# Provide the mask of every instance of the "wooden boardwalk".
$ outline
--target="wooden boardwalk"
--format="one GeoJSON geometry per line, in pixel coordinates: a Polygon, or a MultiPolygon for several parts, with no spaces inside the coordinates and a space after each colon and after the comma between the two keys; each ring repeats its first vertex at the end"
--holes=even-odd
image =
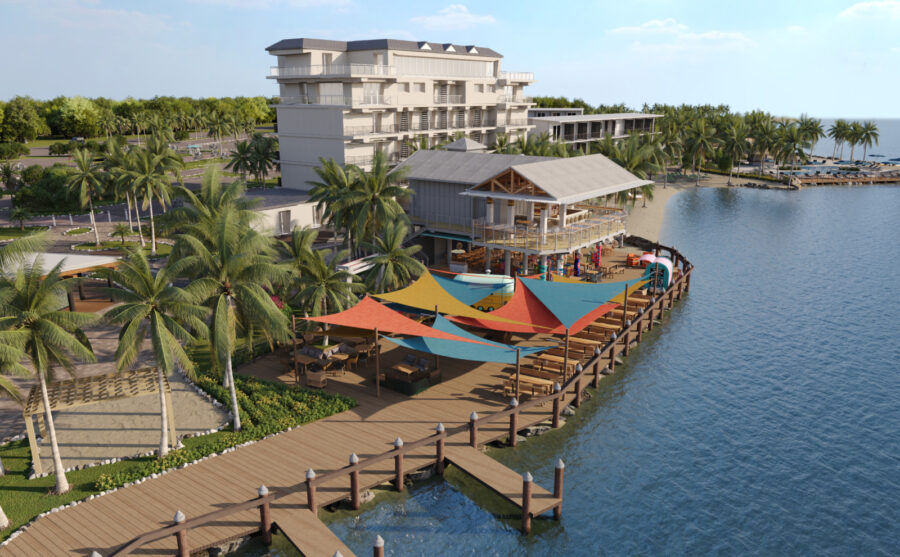
{"type": "MultiPolygon", "coordinates": [[[[371,383],[363,380],[372,373],[368,366],[329,382],[328,390],[352,396],[360,404],[355,408],[248,446],[43,517],[3,548],[4,555],[17,556],[52,555],[85,556],[96,550],[105,555],[149,530],[171,525],[177,509],[190,519],[255,497],[258,486],[265,484],[273,493],[301,484],[308,467],[321,474],[345,466],[352,452],[362,459],[389,451],[395,438],[413,441],[430,435],[439,421],[447,427],[447,455],[468,444],[467,419],[472,410],[485,415],[505,409],[508,401],[503,398],[502,385],[512,368],[500,364],[468,362],[443,358],[441,364],[445,381],[412,398],[383,388],[381,398],[375,398],[371,383]]],[[[189,531],[189,543],[193,552],[259,531],[259,514],[255,508],[189,531]]],[[[388,482],[394,478],[393,463],[389,459],[359,474],[361,487],[368,488],[388,482]]],[[[273,521],[306,508],[306,493],[302,490],[272,503],[273,521]]],[[[318,489],[319,507],[348,498],[349,479],[344,477],[318,489]]],[[[432,446],[406,456],[407,473],[430,466],[436,461],[432,446]]],[[[140,555],[173,555],[176,541],[170,537],[140,548],[140,555]]],[[[480,444],[508,436],[508,429],[502,424],[491,424],[478,430],[480,444]]],[[[524,412],[519,419],[522,428],[548,419],[550,407],[524,412]]],[[[399,362],[406,352],[383,340],[382,366],[399,362]]],[[[305,529],[313,544],[334,545],[326,557],[341,549],[321,530],[305,529]]],[[[516,477],[521,491],[521,471],[507,471],[506,478],[516,477]]],[[[280,376],[283,369],[259,370],[280,376]]],[[[497,491],[516,491],[502,486],[497,491]]]]}
{"type": "Polygon", "coordinates": [[[310,556],[322,555],[332,557],[338,550],[343,557],[354,557],[354,553],[311,512],[305,509],[284,509],[282,512],[275,511],[273,515],[273,521],[284,535],[294,543],[303,555],[310,556]]]}

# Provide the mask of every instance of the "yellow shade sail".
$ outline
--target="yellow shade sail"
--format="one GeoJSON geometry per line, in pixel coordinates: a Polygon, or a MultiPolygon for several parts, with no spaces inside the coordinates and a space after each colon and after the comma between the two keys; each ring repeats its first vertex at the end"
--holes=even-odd
{"type": "MultiPolygon", "coordinates": [[[[641,280],[632,285],[628,287],[628,294],[630,295],[644,286],[649,280],[641,280]]],[[[623,292],[615,296],[609,300],[612,303],[624,304],[625,300],[624,291],[625,290],[623,287],[623,292]]]]}
{"type": "Polygon", "coordinates": [[[372,295],[382,300],[427,311],[434,311],[436,308],[439,313],[482,320],[521,324],[517,321],[496,316],[485,312],[479,311],[454,297],[443,288],[427,270],[416,281],[406,288],[389,293],[372,295]]]}

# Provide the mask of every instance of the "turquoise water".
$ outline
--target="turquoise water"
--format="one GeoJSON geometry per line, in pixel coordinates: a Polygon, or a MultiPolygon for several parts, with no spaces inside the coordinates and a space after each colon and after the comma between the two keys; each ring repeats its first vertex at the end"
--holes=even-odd
{"type": "Polygon", "coordinates": [[[851,555],[897,555],[900,551],[900,319],[900,187],[811,188],[796,192],[710,189],[690,190],[671,199],[662,241],[679,247],[696,265],[691,292],[601,388],[561,430],[492,454],[517,471],[531,471],[541,485],[551,488],[555,458],[562,457],[567,465],[563,521],[537,520],[531,537],[520,536],[515,512],[462,475],[450,473],[448,481],[421,482],[403,495],[392,494],[358,514],[339,514],[329,527],[359,555],[369,555],[375,534],[385,537],[388,555],[660,555],[664,554],[851,555]]]}

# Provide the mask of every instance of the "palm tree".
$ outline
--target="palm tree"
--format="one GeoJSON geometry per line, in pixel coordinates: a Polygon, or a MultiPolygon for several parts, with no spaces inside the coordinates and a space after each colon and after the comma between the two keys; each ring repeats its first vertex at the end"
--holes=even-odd
{"type": "Polygon", "coordinates": [[[265,136],[261,134],[255,134],[250,142],[251,148],[251,157],[252,169],[260,186],[264,185],[265,181],[265,177],[269,170],[275,167],[275,162],[277,150],[277,142],[274,138],[265,136]]]}
{"type": "Polygon", "coordinates": [[[664,175],[664,188],[667,188],[668,176],[668,165],[670,161],[676,161],[681,159],[683,146],[681,140],[680,135],[674,126],[667,126],[663,130],[659,139],[661,144],[663,156],[663,166],[662,171],[664,175]]]}
{"type": "MultiPolygon", "coordinates": [[[[208,243],[212,242],[216,224],[226,212],[232,212],[237,226],[247,228],[260,217],[254,210],[260,201],[247,199],[244,195],[246,185],[241,181],[233,181],[223,185],[220,173],[216,167],[208,166],[202,178],[200,188],[197,192],[181,186],[176,188],[176,194],[186,202],[182,205],[169,212],[167,216],[167,226],[172,232],[188,233],[208,243]]],[[[174,253],[178,252],[179,245],[177,244],[174,253]]]]}
{"type": "Polygon", "coordinates": [[[806,114],[802,114],[799,120],[800,129],[805,140],[810,143],[809,156],[813,157],[813,152],[818,141],[820,139],[825,135],[825,132],[821,120],[807,116],[806,114]]]}
{"type": "Polygon", "coordinates": [[[864,155],[863,160],[867,160],[867,148],[878,144],[879,140],[879,134],[877,126],[874,121],[866,121],[862,124],[861,129],[860,141],[864,148],[864,155]]]}
{"type": "Polygon", "coordinates": [[[14,221],[19,223],[20,230],[25,231],[24,222],[29,219],[32,218],[32,214],[26,208],[22,207],[14,207],[10,213],[10,220],[14,221]]]}
{"type": "Polygon", "coordinates": [[[243,330],[248,338],[253,338],[255,331],[260,330],[271,340],[285,341],[290,335],[286,316],[280,312],[264,288],[283,280],[284,273],[272,260],[272,240],[241,224],[237,211],[227,210],[211,224],[213,228],[205,233],[206,240],[192,234],[180,234],[177,241],[181,246],[180,253],[193,254],[188,269],[193,280],[186,289],[194,298],[212,309],[210,339],[214,364],[219,369],[224,369],[224,383],[230,390],[235,432],[241,429],[240,415],[233,375],[232,357],[238,330],[243,330]]]}
{"type": "Polygon", "coordinates": [[[141,135],[142,131],[146,129],[148,125],[148,116],[146,112],[138,112],[133,115],[131,119],[131,123],[137,133],[138,145],[141,145],[141,135]]]}
{"type": "Polygon", "coordinates": [[[847,135],[850,130],[849,124],[846,120],[838,119],[829,127],[828,136],[832,138],[834,142],[834,146],[832,159],[836,158],[838,146],[840,145],[841,153],[841,159],[843,159],[843,142],[847,139],[847,135]]]}
{"type": "Polygon", "coordinates": [[[107,142],[109,141],[111,134],[117,130],[117,123],[115,114],[110,110],[106,110],[102,112],[97,125],[104,131],[107,142]]]}
{"type": "MultiPolygon", "coordinates": [[[[332,254],[329,250],[315,250],[311,254],[299,278],[300,288],[292,304],[298,305],[305,311],[314,316],[325,315],[331,312],[339,312],[355,304],[355,294],[364,292],[365,286],[359,282],[359,278],[348,271],[337,268],[337,264],[347,256],[346,251],[339,251],[332,254]]],[[[324,339],[324,344],[328,345],[329,340],[327,334],[324,339]]]]}
{"type": "Polygon", "coordinates": [[[353,187],[341,198],[341,202],[348,212],[352,219],[351,227],[355,236],[360,242],[369,241],[374,235],[376,230],[380,230],[387,222],[398,219],[406,219],[406,214],[401,205],[411,197],[412,191],[399,185],[406,176],[403,170],[391,172],[385,153],[377,151],[370,171],[365,172],[357,167],[351,167],[351,172],[357,173],[357,179],[353,183],[353,187]]]}
{"type": "Polygon", "coordinates": [[[217,112],[213,112],[207,119],[206,124],[208,128],[208,136],[215,138],[217,149],[217,154],[221,155],[221,138],[229,132],[229,124],[227,119],[221,114],[217,112]]]}
{"type": "Polygon", "coordinates": [[[99,197],[102,193],[102,187],[106,178],[101,165],[94,162],[93,154],[86,149],[74,149],[73,154],[73,160],[75,164],[75,170],[70,176],[66,185],[77,193],[82,208],[89,207],[90,220],[95,236],[96,246],[100,247],[101,243],[95,219],[93,204],[94,197],[99,197]]]}
{"type": "Polygon", "coordinates": [[[235,144],[235,149],[230,153],[231,159],[225,168],[239,173],[242,180],[246,180],[246,174],[253,170],[253,155],[249,141],[240,141],[235,144]]]}
{"type": "Polygon", "coordinates": [[[126,141],[124,137],[116,136],[105,142],[102,165],[107,177],[107,187],[115,192],[116,198],[120,200],[123,193],[126,201],[126,212],[128,221],[129,231],[133,231],[132,217],[131,212],[132,208],[131,183],[127,173],[128,159],[128,153],[125,149],[126,141]]]}
{"type": "Polygon", "coordinates": [[[798,157],[805,157],[805,149],[809,144],[799,124],[795,123],[790,123],[783,128],[781,139],[781,153],[786,158],[790,158],[791,162],[791,179],[792,179],[795,166],[798,157]]]}
{"type": "Polygon", "coordinates": [[[863,134],[863,129],[859,122],[855,121],[849,125],[849,130],[845,139],[851,144],[851,161],[855,161],[855,146],[861,143],[863,134]]]}
{"type": "Polygon", "coordinates": [[[773,120],[767,117],[756,125],[751,131],[751,137],[753,140],[753,148],[759,155],[760,159],[759,174],[762,176],[764,168],[765,159],[768,152],[776,143],[778,133],[773,120]]]}
{"type": "MultiPolygon", "coordinates": [[[[17,331],[24,336],[23,352],[32,365],[32,372],[38,376],[56,477],[56,494],[66,493],[70,489],[61,460],[46,384],[47,377],[57,365],[69,372],[73,372],[72,357],[85,361],[96,361],[90,344],[82,328],[96,321],[96,315],[90,313],[59,311],[60,301],[65,295],[67,286],[74,280],[60,278],[61,261],[45,275],[39,260],[32,264],[25,264],[13,275],[0,277],[0,297],[4,302],[0,320],[0,329],[17,331]]],[[[0,364],[5,370],[13,366],[0,359],[0,364]]]]}
{"type": "Polygon", "coordinates": [[[118,236],[120,239],[123,246],[125,245],[125,237],[133,232],[130,227],[124,223],[118,222],[114,227],[111,233],[112,236],[118,236]]]}
{"type": "Polygon", "coordinates": [[[733,118],[724,129],[724,136],[722,139],[722,153],[728,156],[731,163],[729,173],[728,186],[732,185],[732,179],[734,167],[747,153],[749,149],[749,144],[748,140],[749,132],[749,128],[742,118],[733,118]]]}
{"type": "Polygon", "coordinates": [[[700,176],[700,172],[703,166],[705,156],[713,152],[717,143],[715,127],[707,124],[706,120],[701,118],[695,121],[693,125],[688,129],[688,134],[690,150],[697,169],[696,185],[699,186],[700,176]]]}
{"type": "Polygon", "coordinates": [[[137,195],[143,196],[143,204],[145,208],[149,208],[149,214],[151,230],[151,254],[155,256],[157,252],[157,247],[153,203],[157,200],[164,209],[171,200],[172,187],[168,172],[179,168],[178,163],[163,155],[155,155],[145,148],[137,151],[133,154],[130,168],[128,172],[132,180],[132,185],[137,195]]]}
{"type": "Polygon", "coordinates": [[[373,265],[368,274],[367,286],[370,291],[380,293],[396,290],[405,287],[413,279],[425,271],[425,266],[412,256],[421,250],[422,246],[418,245],[402,247],[408,233],[408,227],[403,221],[395,221],[387,224],[371,243],[365,243],[366,249],[375,255],[370,260],[373,265]]]}
{"type": "Polygon", "coordinates": [[[107,271],[106,276],[118,287],[106,289],[112,297],[123,303],[110,309],[104,317],[107,322],[122,326],[115,355],[118,371],[126,370],[137,361],[142,346],[149,335],[157,373],[161,420],[159,458],[167,455],[169,443],[168,434],[169,428],[165,397],[165,376],[173,373],[176,363],[190,378],[194,376],[194,365],[181,344],[197,340],[196,335],[202,337],[207,335],[207,327],[204,321],[208,309],[194,303],[184,290],[172,285],[182,269],[191,263],[189,259],[183,259],[170,263],[155,273],[151,269],[143,250],[135,250],[116,269],[107,271]]]}

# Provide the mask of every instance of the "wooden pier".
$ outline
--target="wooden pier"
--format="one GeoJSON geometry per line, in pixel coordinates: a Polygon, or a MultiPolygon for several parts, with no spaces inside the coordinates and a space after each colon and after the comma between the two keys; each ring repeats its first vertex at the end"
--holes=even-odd
{"type": "MultiPolygon", "coordinates": [[[[522,531],[529,533],[532,518],[552,510],[558,520],[562,512],[563,462],[557,462],[552,493],[536,484],[528,472],[514,471],[480,452],[482,445],[502,438],[515,445],[516,432],[544,421],[559,427],[561,406],[568,401],[577,408],[589,383],[597,387],[602,376],[614,371],[617,354],[628,354],[632,345],[689,289],[692,267],[674,250],[670,250],[676,267],[680,262],[682,271],[667,291],[653,298],[631,297],[617,333],[553,393],[512,404],[503,395],[502,385],[510,373],[507,365],[446,360],[442,362],[443,382],[411,398],[388,390],[376,397],[362,375],[351,374],[329,383],[329,389],[357,399],[358,407],[175,471],[40,518],[3,548],[4,556],[62,555],[85,556],[96,550],[100,555],[174,555],[184,556],[253,534],[262,534],[265,541],[277,527],[307,556],[351,555],[350,550],[317,518],[321,507],[345,500],[358,509],[360,490],[389,483],[402,492],[406,475],[433,466],[439,475],[449,461],[518,507],[522,512],[522,531]]],[[[404,351],[385,346],[381,362],[401,361],[404,351]]]]}
{"type": "Polygon", "coordinates": [[[826,174],[795,176],[791,181],[792,184],[800,186],[843,185],[863,185],[896,183],[900,183],[900,172],[890,172],[879,174],[867,174],[855,175],[851,173],[843,174],[826,174]]]}

